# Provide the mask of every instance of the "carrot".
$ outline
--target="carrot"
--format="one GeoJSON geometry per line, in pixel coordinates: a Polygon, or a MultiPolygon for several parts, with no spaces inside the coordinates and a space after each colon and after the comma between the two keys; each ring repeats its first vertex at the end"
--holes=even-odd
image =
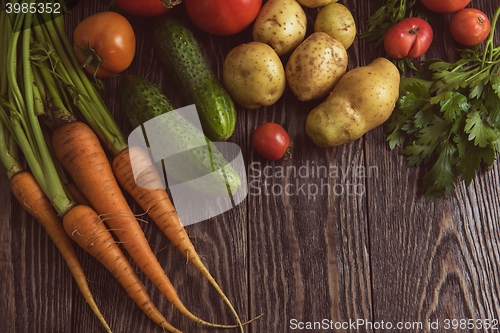
{"type": "Polygon", "coordinates": [[[14,195],[27,212],[35,218],[46,231],[64,258],[83,296],[91,308],[109,333],[111,330],[99,310],[93,298],[88,285],[82,268],[77,258],[73,247],[68,236],[63,228],[61,220],[47,197],[38,184],[34,176],[29,172],[24,171],[17,174],[11,178],[11,189],[14,195]]]}
{"type": "Polygon", "coordinates": [[[210,282],[223,298],[235,315],[236,313],[234,308],[201,260],[194,247],[170,199],[168,194],[163,187],[160,177],[156,168],[151,162],[149,155],[142,147],[133,146],[124,150],[114,158],[112,164],[114,173],[118,181],[127,192],[129,193],[169,239],[181,252],[205,277],[210,282]],[[140,172],[140,178],[136,180],[133,172],[133,168],[140,172]],[[130,159],[132,154],[133,160],[130,159]]]}
{"type": "Polygon", "coordinates": [[[153,304],[142,283],[134,272],[133,268],[115,242],[112,236],[96,212],[91,208],[85,205],[78,205],[65,215],[63,219],[63,224],[66,231],[77,244],[94,257],[109,270],[120,283],[128,294],[150,319],[171,333],[181,332],[171,325],[167,321],[157,308],[153,304]]]}
{"type": "Polygon", "coordinates": [[[138,266],[151,280],[168,300],[183,314],[194,321],[208,326],[228,328],[237,326],[213,324],[205,321],[192,314],[181,301],[175,289],[152,251],[142,230],[120,189],[112,170],[111,166],[97,136],[92,129],[82,122],[73,122],[63,125],[55,130],[52,136],[52,146],[57,159],[69,174],[82,193],[87,198],[98,213],[106,217],[106,224],[110,227],[138,266]]]}
{"type": "Polygon", "coordinates": [[[113,161],[113,170],[118,181],[124,188],[139,204],[172,242],[197,268],[208,273],[189,238],[185,229],[178,216],[172,203],[166,191],[165,191],[157,170],[151,162],[148,153],[139,147],[134,146],[122,151],[113,161]],[[140,179],[136,180],[133,173],[132,164],[136,170],[143,170],[140,173],[140,179]],[[132,153],[134,160],[129,159],[132,153]],[[140,186],[147,185],[148,189],[140,186]]]}
{"type": "Polygon", "coordinates": [[[87,198],[83,195],[77,186],[73,183],[69,183],[65,185],[69,193],[77,204],[87,205],[87,206],[91,207],[91,205],[87,198]]]}

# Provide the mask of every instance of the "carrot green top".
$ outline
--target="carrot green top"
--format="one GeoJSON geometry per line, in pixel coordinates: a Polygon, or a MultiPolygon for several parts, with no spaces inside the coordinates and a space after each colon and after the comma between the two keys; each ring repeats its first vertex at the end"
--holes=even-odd
{"type": "MultiPolygon", "coordinates": [[[[5,46],[1,51],[0,62],[2,69],[0,77],[2,84],[0,100],[0,116],[2,120],[1,127],[1,155],[2,163],[9,177],[21,169],[16,150],[16,144],[21,149],[30,169],[43,191],[49,199],[59,215],[63,215],[75,204],[67,194],[47,143],[47,134],[43,130],[35,110],[35,95],[39,92],[39,88],[33,84],[34,77],[31,59],[31,49],[32,43],[31,28],[33,21],[33,13],[17,14],[14,18],[8,18],[14,21],[13,29],[9,29],[8,19],[5,14],[0,17],[0,26],[4,28],[0,38],[0,45],[5,46]],[[19,43],[21,47],[21,54],[17,55],[19,43]],[[20,62],[20,71],[17,63],[20,62]]],[[[22,2],[34,2],[34,0],[25,1],[22,2]]]]}

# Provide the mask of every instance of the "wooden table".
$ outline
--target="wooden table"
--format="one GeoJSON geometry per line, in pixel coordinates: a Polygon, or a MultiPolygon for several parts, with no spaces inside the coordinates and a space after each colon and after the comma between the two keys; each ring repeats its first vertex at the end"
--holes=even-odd
{"type": "MultiPolygon", "coordinates": [[[[236,131],[230,140],[241,147],[248,172],[249,195],[240,205],[220,216],[186,227],[205,263],[245,321],[264,312],[263,317],[247,327],[246,332],[292,332],[301,323],[325,321],[342,329],[312,329],[307,332],[388,332],[389,323],[396,332],[494,332],[498,330],[445,329],[447,320],[499,320],[500,315],[500,165],[497,161],[489,173],[483,170],[468,188],[461,183],[452,195],[428,204],[423,195],[423,168],[407,168],[405,157],[389,149],[383,129],[379,127],[353,143],[330,149],[317,148],[303,131],[306,116],[320,101],[298,102],[288,87],[282,98],[272,107],[250,110],[239,107],[236,131]],[[271,162],[261,157],[252,147],[251,136],[257,126],[269,120],[282,124],[290,134],[293,144],[293,158],[271,162]],[[280,166],[337,168],[339,176],[274,176],[280,166]],[[327,183],[338,192],[314,194],[314,187],[327,183]],[[294,184],[290,195],[278,192],[279,186],[294,184]],[[357,183],[357,194],[348,191],[348,184],[357,183]],[[440,329],[428,330],[428,323],[437,321],[440,329]],[[353,170],[366,170],[364,176],[356,177],[353,170]],[[397,322],[412,326],[397,330],[397,322]]],[[[77,332],[105,332],[81,295],[63,259],[44,231],[11,196],[7,177],[0,177],[1,198],[0,203],[0,332],[77,332]]],[[[217,293],[169,242],[153,223],[143,223],[143,229],[152,247],[187,307],[203,319],[219,323],[234,323],[232,315],[217,293]]],[[[159,332],[163,331],[144,315],[108,271],[78,247],[77,252],[97,303],[114,332],[159,332]]],[[[132,67],[125,72],[150,77],[178,108],[183,105],[164,70],[153,53],[151,41],[151,20],[127,15],[137,33],[137,52],[132,67]]],[[[232,37],[210,36],[198,30],[193,30],[216,73],[220,76],[225,55],[235,46],[251,40],[251,27],[232,37]]],[[[138,269],[134,266],[154,302],[170,322],[184,332],[223,332],[227,330],[201,327],[178,314],[138,269]]],[[[452,40],[448,26],[451,16],[447,14],[432,22],[436,37],[425,57],[455,61],[457,44],[452,40]]],[[[348,50],[349,69],[368,63],[385,52],[358,38],[348,50]]],[[[80,2],[66,18],[68,34],[85,16],[108,9],[108,0],[88,0],[80,2]]],[[[366,31],[368,16],[375,11],[374,1],[343,0],[355,17],[359,32],[366,31]]],[[[124,132],[130,130],[116,103],[115,93],[119,77],[106,81],[106,99],[124,132]]],[[[490,0],[473,0],[471,5],[492,15],[499,2],[490,0]]],[[[318,9],[307,9],[309,34],[318,9]]],[[[171,13],[186,18],[183,5],[171,13]]],[[[127,195],[136,213],[142,212],[127,195]]]]}

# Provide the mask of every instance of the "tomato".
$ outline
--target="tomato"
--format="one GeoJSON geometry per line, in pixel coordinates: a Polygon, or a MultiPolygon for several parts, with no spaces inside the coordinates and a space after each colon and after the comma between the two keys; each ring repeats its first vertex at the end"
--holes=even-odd
{"type": "Polygon", "coordinates": [[[253,145],[259,154],[271,160],[277,160],[283,157],[290,145],[291,141],[289,136],[283,127],[278,124],[272,122],[268,122],[261,125],[254,131],[252,139],[253,145]]]}
{"type": "Polygon", "coordinates": [[[165,14],[171,10],[174,6],[180,3],[180,0],[116,0],[116,2],[122,9],[131,14],[139,16],[153,17],[165,14]]]}
{"type": "Polygon", "coordinates": [[[487,16],[482,12],[476,9],[471,8],[467,8],[461,10],[454,14],[450,23],[451,34],[457,42],[465,46],[474,46],[479,44],[485,40],[488,36],[490,31],[490,22],[487,16]]]}
{"type": "Polygon", "coordinates": [[[420,56],[426,52],[430,46],[433,38],[433,32],[431,27],[425,20],[415,17],[411,17],[401,21],[388,30],[384,38],[384,47],[387,53],[390,57],[398,59],[405,58],[415,58],[420,56]]]}
{"type": "Polygon", "coordinates": [[[135,53],[136,41],[133,29],[128,20],[121,15],[115,12],[100,12],[86,18],[79,23],[74,32],[74,45],[76,56],[88,72],[98,77],[108,77],[123,71],[129,67],[134,57],[135,53]]]}
{"type": "Polygon", "coordinates": [[[209,33],[222,36],[235,34],[243,30],[247,27],[254,21],[258,14],[262,5],[262,0],[184,0],[188,15],[193,23],[202,30],[209,33]]]}
{"type": "Polygon", "coordinates": [[[432,11],[439,13],[453,13],[459,10],[464,8],[469,4],[471,0],[421,0],[422,4],[426,7],[432,11]]]}

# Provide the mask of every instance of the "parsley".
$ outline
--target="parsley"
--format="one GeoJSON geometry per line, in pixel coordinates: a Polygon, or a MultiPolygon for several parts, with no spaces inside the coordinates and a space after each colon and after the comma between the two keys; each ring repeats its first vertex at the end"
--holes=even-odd
{"type": "Polygon", "coordinates": [[[402,78],[400,86],[400,96],[395,110],[385,125],[390,149],[401,147],[401,154],[407,155],[407,167],[425,165],[430,167],[423,178],[427,201],[433,201],[447,193],[451,195],[458,181],[463,181],[468,187],[483,164],[491,166],[497,158],[500,151],[500,47],[493,47],[494,28],[500,14],[499,6],[492,21],[490,34],[482,52],[479,47],[462,51],[461,59],[454,63],[448,63],[438,59],[424,61],[414,77],[402,78]]]}

